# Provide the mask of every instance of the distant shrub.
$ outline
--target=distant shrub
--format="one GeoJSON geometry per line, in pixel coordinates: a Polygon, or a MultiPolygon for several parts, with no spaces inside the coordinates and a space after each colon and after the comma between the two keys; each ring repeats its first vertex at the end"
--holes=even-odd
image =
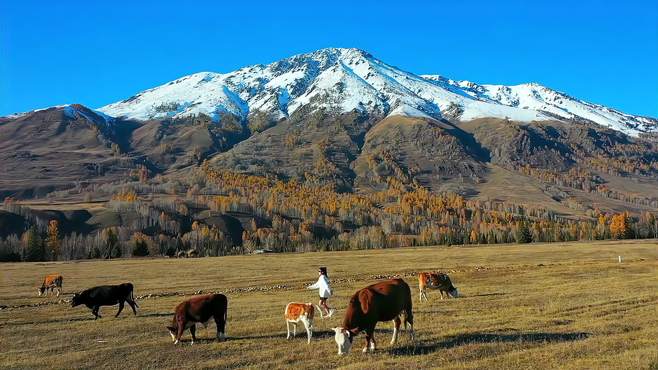
{"type": "Polygon", "coordinates": [[[147,256],[150,254],[148,241],[148,237],[142,233],[137,232],[133,234],[132,239],[134,244],[132,254],[134,256],[140,257],[147,256]]]}
{"type": "Polygon", "coordinates": [[[149,255],[149,251],[147,243],[143,240],[135,240],[135,244],[132,251],[132,255],[135,256],[140,257],[147,256],[149,255]]]}
{"type": "Polygon", "coordinates": [[[0,249],[0,262],[21,262],[21,255],[15,252],[2,249],[1,251],[0,249]]]}

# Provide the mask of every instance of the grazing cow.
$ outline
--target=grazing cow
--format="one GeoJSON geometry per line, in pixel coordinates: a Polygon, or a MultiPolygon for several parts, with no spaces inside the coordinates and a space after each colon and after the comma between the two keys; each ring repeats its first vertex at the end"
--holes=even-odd
{"type": "Polygon", "coordinates": [[[119,304],[119,309],[115,316],[116,318],[121,313],[124,307],[124,302],[127,302],[131,307],[135,315],[138,306],[134,299],[133,290],[133,286],[130,282],[117,285],[100,286],[88,289],[80,293],[75,293],[70,304],[73,307],[83,304],[90,308],[96,319],[100,317],[99,310],[101,306],[110,306],[119,304]]]}
{"type": "Polygon", "coordinates": [[[287,327],[287,339],[296,336],[297,323],[302,322],[307,332],[307,341],[310,345],[312,335],[314,314],[316,309],[320,312],[321,318],[324,318],[322,311],[319,307],[311,303],[296,303],[292,302],[286,305],[284,315],[287,327]],[[290,327],[292,323],[293,326],[292,337],[290,327]]]}
{"type": "Polygon", "coordinates": [[[426,289],[439,289],[441,296],[443,300],[444,292],[448,298],[449,297],[457,298],[459,294],[458,290],[453,285],[448,275],[444,273],[428,272],[420,272],[418,279],[419,283],[420,299],[422,303],[423,298],[428,301],[426,289]]]}
{"type": "Polygon", "coordinates": [[[335,340],[338,346],[338,355],[348,354],[354,338],[361,331],[366,331],[366,344],[362,352],[373,351],[377,348],[374,338],[374,332],[377,322],[394,321],[394,330],[391,344],[395,344],[398,338],[402,316],[404,316],[405,328],[409,325],[411,339],[414,340],[412,304],[410,287],[404,280],[397,278],[373,284],[356,292],[351,298],[347,308],[342,327],[337,327],[333,329],[335,333],[335,340]]]}
{"type": "Polygon", "coordinates": [[[56,273],[54,274],[50,274],[45,277],[41,287],[38,290],[38,295],[40,296],[44,294],[44,292],[47,297],[48,292],[52,292],[55,288],[57,291],[56,296],[59,297],[62,289],[63,278],[62,275],[56,273]]]}
{"type": "Polygon", "coordinates": [[[189,328],[192,338],[192,345],[196,339],[195,335],[196,323],[201,323],[207,327],[207,323],[211,317],[214,319],[217,329],[217,339],[222,342],[225,338],[225,327],[227,319],[227,315],[228,301],[226,296],[222,294],[211,294],[207,295],[197,296],[183,302],[176,306],[174,316],[171,325],[167,327],[174,343],[178,344],[185,330],[189,328]]]}

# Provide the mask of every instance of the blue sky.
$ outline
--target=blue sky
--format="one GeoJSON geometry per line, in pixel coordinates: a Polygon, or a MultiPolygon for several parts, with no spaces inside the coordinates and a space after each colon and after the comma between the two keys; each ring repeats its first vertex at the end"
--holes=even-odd
{"type": "Polygon", "coordinates": [[[348,1],[316,2],[252,1],[208,2],[130,1],[22,1],[2,0],[0,4],[0,115],[65,103],[81,103],[95,108],[187,74],[202,71],[227,72],[246,65],[271,62],[295,54],[326,47],[357,47],[368,51],[385,62],[414,73],[431,73],[483,83],[515,84],[525,82],[537,82],[585,100],[610,106],[629,113],[658,117],[658,1],[425,1],[361,1],[358,5],[348,1]]]}

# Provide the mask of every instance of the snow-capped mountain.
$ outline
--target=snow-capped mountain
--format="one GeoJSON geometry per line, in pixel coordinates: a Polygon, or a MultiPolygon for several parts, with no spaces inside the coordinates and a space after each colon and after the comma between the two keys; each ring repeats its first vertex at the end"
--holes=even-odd
{"type": "Polygon", "coordinates": [[[377,114],[426,115],[437,119],[449,113],[450,117],[464,121],[488,117],[525,121],[554,119],[567,120],[587,120],[637,137],[641,132],[658,132],[658,119],[630,115],[598,105],[585,102],[536,84],[524,84],[515,86],[481,85],[466,81],[456,81],[433,75],[418,76],[391,66],[358,49],[329,48],[298,55],[267,65],[255,65],[224,74],[209,72],[196,73],[139,93],[131,98],[99,108],[101,112],[114,117],[143,120],[190,116],[202,113],[217,119],[221,114],[230,113],[246,120],[251,113],[262,112],[269,114],[275,119],[288,116],[301,107],[324,108],[338,112],[346,112],[354,110],[377,114]]]}
{"type": "Polygon", "coordinates": [[[457,81],[436,75],[423,75],[422,77],[441,85],[457,89],[479,100],[488,101],[508,106],[537,111],[562,119],[571,120],[585,119],[615,130],[624,132],[636,137],[640,132],[653,132],[658,131],[658,120],[647,117],[630,115],[601,105],[589,103],[572,97],[568,95],[535,83],[530,83],[511,86],[485,84],[481,85],[468,81],[457,81]]]}

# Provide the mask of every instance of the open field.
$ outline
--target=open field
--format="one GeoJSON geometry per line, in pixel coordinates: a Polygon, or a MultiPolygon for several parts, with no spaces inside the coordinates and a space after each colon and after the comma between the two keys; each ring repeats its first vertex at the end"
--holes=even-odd
{"type": "Polygon", "coordinates": [[[192,259],[136,259],[40,263],[0,264],[0,305],[10,306],[0,311],[0,368],[179,368],[183,367],[216,368],[450,368],[525,369],[530,368],[629,369],[656,368],[658,364],[658,241],[612,242],[403,249],[321,253],[241,256],[192,259]],[[379,348],[375,354],[362,354],[363,335],[357,337],[353,353],[339,358],[330,328],[340,325],[348,297],[357,289],[386,276],[400,274],[412,287],[417,338],[415,347],[403,332],[397,345],[390,347],[391,323],[380,323],[376,335],[379,348]],[[165,328],[177,303],[198,291],[224,291],[229,298],[228,341],[221,343],[203,339],[214,338],[214,323],[197,331],[200,341],[190,347],[188,330],[183,345],[174,346],[165,328]],[[101,308],[102,319],[96,320],[85,306],[73,308],[53,297],[36,298],[36,289],[43,274],[60,271],[64,277],[64,300],[74,292],[95,285],[133,281],[136,296],[153,295],[137,300],[142,309],[135,318],[127,307],[118,319],[113,317],[117,307],[101,308]],[[332,319],[315,319],[316,333],[308,346],[302,331],[294,340],[286,341],[283,309],[289,301],[317,301],[316,292],[303,289],[315,280],[318,265],[327,265],[336,295],[329,303],[339,311],[332,319]],[[418,303],[416,271],[438,269],[449,273],[463,298],[440,300],[438,292],[429,292],[430,302],[418,303]],[[181,293],[174,296],[157,296],[163,293],[181,293]],[[31,306],[40,302],[54,302],[47,305],[31,306]],[[617,263],[617,255],[623,255],[623,263],[617,263]]]}

